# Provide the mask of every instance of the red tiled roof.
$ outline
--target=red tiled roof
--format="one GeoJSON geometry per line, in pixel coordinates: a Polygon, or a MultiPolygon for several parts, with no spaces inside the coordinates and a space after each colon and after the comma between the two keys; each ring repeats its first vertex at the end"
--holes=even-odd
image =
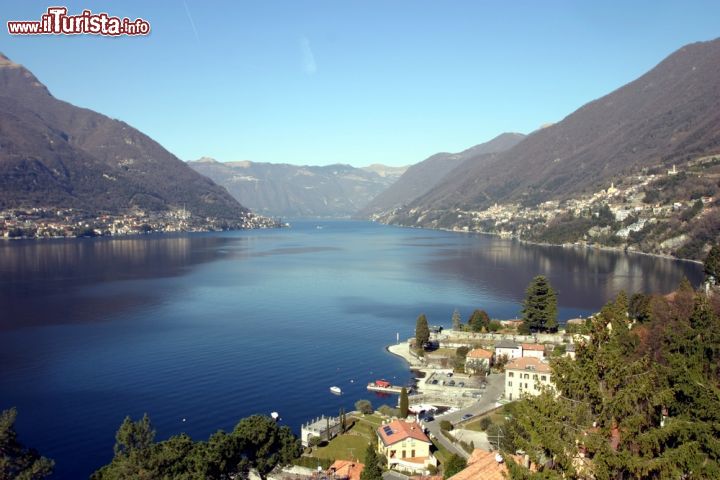
{"type": "Polygon", "coordinates": [[[407,438],[411,438],[428,443],[431,443],[429,439],[424,433],[421,426],[415,422],[406,422],[402,420],[395,420],[387,424],[382,425],[377,429],[377,433],[385,445],[388,446],[401,441],[407,438]]]}
{"type": "Polygon", "coordinates": [[[467,353],[467,358],[487,359],[491,359],[493,355],[493,353],[487,350],[483,349],[473,349],[467,353]]]}
{"type": "Polygon", "coordinates": [[[364,464],[353,461],[345,460],[336,460],[330,467],[329,471],[334,471],[336,478],[346,478],[350,480],[359,480],[362,472],[364,468],[364,464]]]}
{"type": "Polygon", "coordinates": [[[548,363],[543,362],[539,359],[534,357],[522,357],[520,358],[515,358],[508,363],[505,368],[507,370],[524,370],[535,371],[541,373],[552,373],[548,363]]]}
{"type": "Polygon", "coordinates": [[[496,460],[496,453],[489,452],[479,449],[475,449],[467,462],[467,467],[461,471],[449,478],[449,480],[474,480],[478,479],[487,480],[505,480],[508,470],[505,464],[496,460]]]}
{"type": "Polygon", "coordinates": [[[537,344],[523,343],[522,346],[523,350],[542,351],[546,350],[545,349],[543,344],[537,344]]]}

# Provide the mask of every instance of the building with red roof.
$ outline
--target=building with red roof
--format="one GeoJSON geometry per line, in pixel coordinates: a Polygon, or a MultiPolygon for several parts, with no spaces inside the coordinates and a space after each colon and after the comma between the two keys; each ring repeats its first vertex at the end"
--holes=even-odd
{"type": "Polygon", "coordinates": [[[378,452],[386,457],[388,462],[388,468],[392,468],[414,472],[425,472],[429,465],[437,466],[437,461],[430,451],[432,443],[418,423],[414,421],[410,422],[402,420],[395,420],[382,425],[376,431],[378,438],[378,452]]]}

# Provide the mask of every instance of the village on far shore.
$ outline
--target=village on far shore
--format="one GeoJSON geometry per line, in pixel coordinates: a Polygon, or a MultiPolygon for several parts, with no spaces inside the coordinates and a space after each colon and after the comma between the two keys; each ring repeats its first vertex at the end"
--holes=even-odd
{"type": "MultiPolygon", "coordinates": [[[[505,479],[508,471],[504,457],[499,452],[504,436],[503,425],[511,416],[512,402],[528,395],[537,395],[545,389],[553,389],[549,358],[562,356],[574,358],[576,345],[589,337],[583,334],[589,319],[579,318],[568,320],[562,329],[554,327],[552,332],[527,334],[522,320],[491,320],[484,311],[476,310],[467,324],[459,323],[457,310],[453,315],[453,328],[447,329],[441,326],[428,326],[424,315],[418,318],[416,336],[387,347],[389,352],[405,359],[416,378],[411,385],[394,385],[381,377],[367,385],[369,392],[385,392],[394,396],[389,399],[392,405],[373,406],[369,400],[357,400],[355,411],[332,416],[323,415],[302,425],[301,436],[304,453],[296,465],[284,469],[273,477],[279,480],[304,479],[360,480],[368,445],[372,445],[386,470],[382,475],[384,479],[433,480],[505,479]],[[427,340],[417,345],[418,330],[427,327],[427,340]],[[483,326],[473,325],[479,311],[483,326]]],[[[514,462],[533,468],[525,452],[517,451],[512,457],[514,462]]]]}

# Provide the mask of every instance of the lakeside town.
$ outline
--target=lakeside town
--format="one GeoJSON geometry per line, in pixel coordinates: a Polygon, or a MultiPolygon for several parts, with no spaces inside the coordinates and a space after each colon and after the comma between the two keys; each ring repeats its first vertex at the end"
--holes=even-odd
{"type": "Polygon", "coordinates": [[[531,242],[569,246],[593,246],[700,259],[707,235],[711,238],[720,217],[718,190],[720,157],[712,155],[697,158],[687,162],[680,168],[676,165],[667,168],[663,165],[643,169],[635,174],[619,177],[604,188],[589,194],[558,200],[550,200],[536,204],[520,203],[496,203],[487,209],[473,210],[458,208],[451,210],[429,210],[419,207],[408,210],[400,209],[373,215],[375,221],[464,232],[490,233],[531,242]]]}
{"type": "Polygon", "coordinates": [[[171,210],[164,212],[148,212],[138,209],[122,214],[95,214],[71,208],[34,207],[25,209],[17,208],[0,211],[0,239],[93,237],[104,236],[118,236],[155,233],[196,232],[220,231],[236,229],[278,228],[283,225],[279,220],[262,216],[249,212],[243,217],[242,222],[231,222],[211,217],[200,218],[184,208],[171,210]]]}

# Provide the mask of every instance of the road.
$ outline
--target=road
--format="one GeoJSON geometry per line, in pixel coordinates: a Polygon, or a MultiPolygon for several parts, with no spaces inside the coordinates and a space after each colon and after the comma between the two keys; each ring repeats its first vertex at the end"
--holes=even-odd
{"type": "Polygon", "coordinates": [[[448,420],[454,425],[462,420],[463,415],[470,414],[474,416],[478,416],[486,412],[495,408],[497,402],[504,390],[504,373],[499,374],[492,374],[487,377],[487,386],[485,392],[479,400],[470,406],[451,413],[445,414],[435,417],[435,420],[431,422],[425,422],[424,425],[435,438],[446,448],[451,452],[457,454],[466,459],[471,456],[460,447],[450,442],[442,433],[440,427],[441,420],[448,420]]]}

